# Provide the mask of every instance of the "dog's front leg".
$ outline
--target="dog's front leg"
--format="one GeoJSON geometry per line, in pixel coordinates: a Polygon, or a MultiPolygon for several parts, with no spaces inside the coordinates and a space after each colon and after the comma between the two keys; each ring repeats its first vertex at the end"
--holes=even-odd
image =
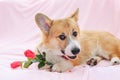
{"type": "Polygon", "coordinates": [[[54,72],[64,72],[69,70],[73,68],[73,64],[69,61],[67,60],[68,61],[63,61],[55,64],[53,65],[52,70],[54,72]]]}

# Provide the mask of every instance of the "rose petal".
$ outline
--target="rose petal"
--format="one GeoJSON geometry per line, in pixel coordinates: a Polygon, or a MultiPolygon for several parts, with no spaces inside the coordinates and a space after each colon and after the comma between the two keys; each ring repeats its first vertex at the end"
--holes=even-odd
{"type": "Polygon", "coordinates": [[[34,59],[35,57],[35,53],[30,50],[26,50],[24,53],[24,55],[28,58],[34,59]]]}
{"type": "Polygon", "coordinates": [[[21,66],[22,64],[22,62],[18,61],[14,61],[16,62],[11,63],[11,68],[15,69],[16,68],[21,66]]]}

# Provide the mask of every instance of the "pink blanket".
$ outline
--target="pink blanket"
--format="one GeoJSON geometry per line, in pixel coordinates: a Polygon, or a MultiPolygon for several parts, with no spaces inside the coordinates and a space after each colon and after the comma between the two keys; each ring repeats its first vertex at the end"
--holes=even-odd
{"type": "Polygon", "coordinates": [[[98,65],[94,67],[90,67],[84,64],[76,67],[70,72],[61,73],[53,72],[48,72],[44,70],[38,70],[36,66],[37,65],[33,65],[28,69],[18,69],[14,70],[10,68],[10,63],[14,61],[21,60],[26,60],[26,59],[23,54],[23,52],[27,49],[29,49],[34,50],[36,46],[40,40],[40,33],[39,35],[40,30],[39,29],[35,23],[34,18],[35,14],[39,12],[43,13],[49,16],[53,19],[57,19],[62,18],[69,15],[75,11],[77,7],[78,8],[80,9],[79,17],[79,21],[80,29],[83,30],[83,29],[90,30],[102,30],[107,31],[115,35],[120,38],[120,1],[118,0],[68,0],[0,0],[0,80],[120,80],[120,65],[112,66],[109,65],[111,64],[107,61],[101,61],[98,65]]]}

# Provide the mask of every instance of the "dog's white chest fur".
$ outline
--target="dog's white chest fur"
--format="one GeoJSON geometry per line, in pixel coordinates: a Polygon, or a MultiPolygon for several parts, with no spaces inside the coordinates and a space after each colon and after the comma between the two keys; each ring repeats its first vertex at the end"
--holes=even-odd
{"type": "Polygon", "coordinates": [[[92,53],[92,56],[100,56],[106,59],[109,59],[109,54],[108,54],[103,50],[102,50],[101,46],[97,46],[97,49],[96,47],[93,51],[92,49],[91,55],[92,53]]]}

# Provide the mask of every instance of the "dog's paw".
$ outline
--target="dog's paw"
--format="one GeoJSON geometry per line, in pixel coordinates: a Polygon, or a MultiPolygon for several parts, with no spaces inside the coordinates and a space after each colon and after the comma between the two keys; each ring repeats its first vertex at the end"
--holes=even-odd
{"type": "Polygon", "coordinates": [[[91,66],[93,66],[98,65],[96,64],[102,60],[102,58],[98,56],[94,56],[96,57],[93,57],[88,60],[87,61],[86,63],[91,66]]]}
{"type": "Polygon", "coordinates": [[[51,71],[54,72],[61,72],[59,73],[63,72],[62,68],[58,65],[60,64],[55,64],[54,66],[53,64],[51,71]]]}
{"type": "Polygon", "coordinates": [[[111,60],[111,65],[116,65],[120,64],[120,59],[117,57],[113,57],[111,60]]]}
{"type": "Polygon", "coordinates": [[[88,65],[92,66],[97,65],[98,61],[97,63],[97,59],[93,58],[90,58],[87,62],[88,65]]]}
{"type": "Polygon", "coordinates": [[[66,61],[59,63],[53,65],[51,69],[52,72],[61,72],[59,73],[67,71],[73,68],[73,66],[70,62],[66,61]]]}

